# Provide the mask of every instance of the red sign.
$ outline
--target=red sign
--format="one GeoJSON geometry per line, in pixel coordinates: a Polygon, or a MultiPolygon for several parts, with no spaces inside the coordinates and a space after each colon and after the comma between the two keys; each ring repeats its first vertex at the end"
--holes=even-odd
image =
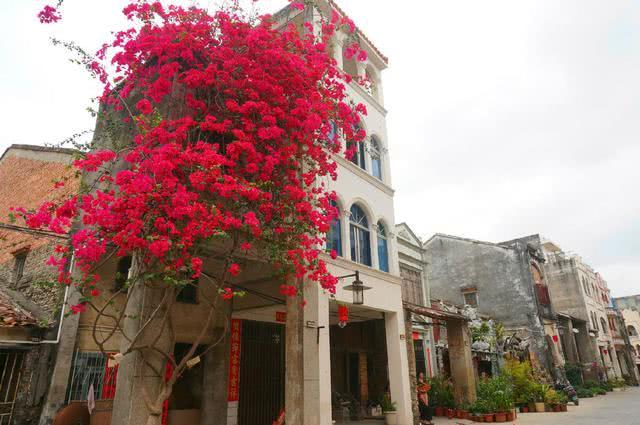
{"type": "Polygon", "coordinates": [[[412,331],[412,338],[415,342],[415,340],[419,340],[420,338],[420,337],[419,333],[414,331],[413,333],[412,331]]]}
{"type": "Polygon", "coordinates": [[[276,313],[275,319],[276,317],[276,322],[283,323],[287,322],[286,321],[286,312],[278,311],[276,313]]]}
{"type": "Polygon", "coordinates": [[[557,343],[559,339],[557,335],[553,335],[552,337],[553,341],[557,343]]]}
{"type": "Polygon", "coordinates": [[[240,358],[241,346],[241,320],[237,319],[232,319],[231,323],[230,344],[230,363],[229,372],[228,395],[228,401],[238,401],[239,397],[240,358]]]}

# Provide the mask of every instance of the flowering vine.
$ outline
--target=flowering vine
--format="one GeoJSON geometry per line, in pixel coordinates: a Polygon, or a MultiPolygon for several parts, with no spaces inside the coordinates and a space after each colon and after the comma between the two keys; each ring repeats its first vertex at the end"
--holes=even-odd
{"type": "MultiPolygon", "coordinates": [[[[45,203],[34,211],[15,208],[30,227],[65,233],[73,228],[70,247],[60,246],[48,263],[57,268],[59,285],[75,285],[81,293],[81,301],[70,308],[77,313],[89,307],[101,312],[106,311],[93,300],[100,295],[98,268],[107,256],[133,257],[135,266],[122,292],[139,284],[159,283],[173,293],[202,276],[216,286],[219,299],[228,300],[237,294],[229,280],[241,274],[248,255],[256,254],[272,263],[282,278],[281,294],[295,296],[300,288],[291,284],[292,279],[314,281],[332,293],[337,282],[320,255],[330,223],[339,214],[331,204],[336,195],[327,188],[327,180],[337,178],[337,165],[332,156],[345,153],[342,140],[352,141],[345,154],[353,155],[365,135],[358,124],[366,108],[347,99],[347,86],[352,78],[337,67],[330,53],[333,34],[339,29],[355,35],[354,23],[336,13],[317,22],[305,22],[301,29],[291,24],[278,24],[269,15],[252,18],[243,13],[235,1],[212,14],[198,7],[164,6],[158,2],[137,1],[123,9],[132,26],[119,32],[94,55],[88,55],[72,43],[64,44],[80,55],[83,66],[103,84],[95,136],[90,149],[72,164],[82,173],[86,191],[58,203],[45,203]],[[220,247],[215,270],[208,269],[207,247],[220,247]],[[68,266],[73,257],[74,271],[68,266]]],[[[37,16],[45,24],[60,20],[59,4],[45,7],[37,16]]],[[[365,61],[366,54],[354,41],[346,50],[347,57],[365,61]]],[[[308,2],[289,5],[293,10],[314,7],[308,2]]],[[[162,297],[166,311],[175,297],[162,297]]],[[[181,366],[167,356],[177,374],[181,366]]],[[[131,340],[130,351],[136,351],[135,338],[131,340]]]]}

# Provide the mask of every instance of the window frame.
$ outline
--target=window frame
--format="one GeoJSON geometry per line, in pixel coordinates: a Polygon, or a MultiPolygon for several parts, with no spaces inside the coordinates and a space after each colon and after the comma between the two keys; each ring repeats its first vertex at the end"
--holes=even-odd
{"type": "Polygon", "coordinates": [[[349,229],[351,248],[350,256],[352,261],[371,267],[372,263],[371,242],[371,230],[369,226],[369,221],[366,214],[362,208],[355,203],[350,209],[349,224],[349,229]],[[354,208],[358,209],[362,215],[358,220],[354,219],[354,208]],[[361,240],[366,241],[366,246],[360,246],[361,240]]]}
{"type": "Polygon", "coordinates": [[[390,269],[389,264],[389,245],[388,238],[386,232],[386,228],[383,223],[379,221],[377,224],[376,235],[377,233],[377,244],[378,266],[380,270],[388,273],[390,269]]]}

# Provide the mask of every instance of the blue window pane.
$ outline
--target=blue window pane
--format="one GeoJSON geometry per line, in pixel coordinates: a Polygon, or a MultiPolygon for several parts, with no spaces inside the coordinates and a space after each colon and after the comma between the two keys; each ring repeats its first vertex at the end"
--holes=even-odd
{"type": "Polygon", "coordinates": [[[381,162],[380,158],[372,157],[372,175],[377,178],[381,180],[382,178],[381,162]]]}
{"type": "Polygon", "coordinates": [[[337,252],[338,256],[342,256],[341,231],[341,223],[340,219],[335,219],[331,224],[330,230],[327,235],[327,250],[330,251],[334,250],[337,252]]]}
{"type": "Polygon", "coordinates": [[[378,252],[379,266],[380,270],[387,272],[389,271],[388,257],[387,240],[378,238],[378,252]]]}

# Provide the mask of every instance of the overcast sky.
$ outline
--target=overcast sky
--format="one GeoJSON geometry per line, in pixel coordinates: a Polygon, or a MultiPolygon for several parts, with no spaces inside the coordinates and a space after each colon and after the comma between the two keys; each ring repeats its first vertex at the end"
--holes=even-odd
{"type": "MultiPolygon", "coordinates": [[[[437,232],[496,242],[535,233],[555,241],[567,252],[578,253],[605,277],[615,296],[640,293],[640,145],[638,138],[640,103],[640,2],[629,0],[466,0],[402,0],[339,0],[340,4],[391,61],[383,77],[394,185],[396,192],[396,222],[406,221],[423,239],[437,232]]],[[[1,151],[12,143],[38,144],[60,141],[76,131],[93,128],[85,109],[98,89],[82,70],[67,62],[67,53],[50,45],[48,35],[74,40],[92,52],[124,23],[119,12],[125,0],[65,0],[63,22],[52,26],[40,25],[34,15],[44,3],[38,0],[0,1],[0,91],[1,151]]],[[[283,4],[283,0],[267,0],[269,7],[283,4]]]]}

